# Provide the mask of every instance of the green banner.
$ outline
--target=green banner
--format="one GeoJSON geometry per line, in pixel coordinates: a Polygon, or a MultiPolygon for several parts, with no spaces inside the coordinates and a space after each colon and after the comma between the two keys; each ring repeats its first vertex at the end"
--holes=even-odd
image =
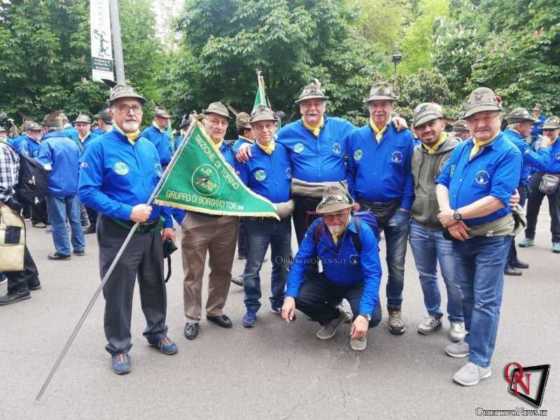
{"type": "Polygon", "coordinates": [[[253,107],[252,112],[254,112],[256,108],[262,105],[267,106],[265,107],[271,108],[271,106],[267,96],[266,95],[266,91],[265,86],[264,79],[260,71],[257,69],[257,81],[258,85],[253,107]]]}
{"type": "Polygon", "coordinates": [[[279,219],[274,204],[265,198],[248,189],[238,177],[232,167],[228,164],[207,135],[199,122],[195,121],[189,136],[183,143],[168,167],[160,188],[156,195],[155,203],[166,206],[184,209],[191,211],[215,215],[270,217],[279,219]]]}

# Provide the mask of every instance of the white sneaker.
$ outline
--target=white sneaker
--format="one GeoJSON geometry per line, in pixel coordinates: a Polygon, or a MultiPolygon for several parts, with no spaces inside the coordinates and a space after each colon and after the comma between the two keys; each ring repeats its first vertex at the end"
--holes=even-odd
{"type": "Polygon", "coordinates": [[[442,325],[440,318],[435,317],[430,315],[423,320],[417,327],[417,332],[423,335],[428,335],[433,333],[440,329],[442,325]]]}
{"type": "Polygon", "coordinates": [[[473,386],[478,384],[482,379],[489,378],[492,372],[490,367],[486,368],[481,367],[471,362],[469,362],[456,372],[453,377],[453,381],[463,386],[473,386]]]}
{"type": "Polygon", "coordinates": [[[357,351],[364,351],[367,347],[367,335],[361,338],[351,338],[350,341],[350,346],[352,350],[357,351]]]}
{"type": "Polygon", "coordinates": [[[445,347],[445,353],[449,356],[455,358],[464,358],[468,356],[470,351],[469,344],[464,341],[459,342],[450,344],[445,347]]]}
{"type": "Polygon", "coordinates": [[[465,327],[464,322],[450,322],[449,337],[449,339],[453,342],[457,342],[462,341],[465,339],[467,332],[465,327]]]}
{"type": "Polygon", "coordinates": [[[316,334],[316,337],[321,340],[328,340],[334,337],[337,329],[341,323],[345,322],[346,318],[346,312],[340,311],[338,317],[333,319],[319,329],[316,334]]]}

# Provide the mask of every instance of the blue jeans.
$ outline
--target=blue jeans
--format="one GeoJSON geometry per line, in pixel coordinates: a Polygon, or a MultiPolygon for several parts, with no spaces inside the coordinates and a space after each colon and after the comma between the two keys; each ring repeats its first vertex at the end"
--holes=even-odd
{"type": "Polygon", "coordinates": [[[387,224],[383,229],[385,234],[386,246],[386,258],[388,269],[388,279],[386,287],[386,293],[388,301],[387,306],[389,310],[400,310],[402,302],[402,293],[404,285],[404,271],[407,243],[410,221],[410,214],[399,209],[389,220],[387,224]]]}
{"type": "Polygon", "coordinates": [[[287,276],[291,255],[291,219],[287,218],[280,221],[262,218],[249,218],[244,221],[247,230],[248,244],[248,252],[244,275],[245,305],[248,311],[256,313],[260,307],[261,290],[259,273],[269,244],[271,245],[272,271],[271,282],[271,307],[280,308],[283,304],[287,276]]]}
{"type": "Polygon", "coordinates": [[[440,308],[441,298],[438,284],[437,267],[438,261],[447,292],[447,311],[450,322],[463,322],[462,294],[455,280],[454,265],[455,265],[452,241],[445,239],[441,229],[426,227],[412,220],[410,227],[410,242],[423,293],[425,306],[429,315],[440,319],[443,315],[440,308]]]}
{"type": "Polygon", "coordinates": [[[455,253],[455,278],[463,294],[463,310],[466,328],[468,332],[466,340],[470,347],[469,360],[482,367],[488,367],[494,351],[502,299],[504,270],[511,242],[511,236],[498,236],[494,237],[477,237],[464,241],[452,241],[455,253]]]}
{"type": "Polygon", "coordinates": [[[70,255],[72,251],[70,244],[69,234],[66,222],[69,222],[71,233],[71,242],[74,252],[83,251],[85,247],[85,241],[80,219],[80,203],[77,196],[57,197],[49,194],[47,197],[49,221],[52,225],[53,241],[57,253],[63,255],[70,255]]]}

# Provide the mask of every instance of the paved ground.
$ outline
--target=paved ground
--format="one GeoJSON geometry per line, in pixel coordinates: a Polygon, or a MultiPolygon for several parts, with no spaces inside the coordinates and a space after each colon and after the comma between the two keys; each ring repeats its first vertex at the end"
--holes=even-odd
{"type": "MultiPolygon", "coordinates": [[[[521,252],[521,257],[532,265],[522,278],[506,278],[504,302],[492,378],[473,388],[461,388],[451,382],[451,376],[465,362],[447,358],[441,350],[448,342],[444,332],[427,338],[416,333],[415,325],[424,315],[421,293],[410,251],[407,258],[404,312],[409,330],[401,337],[390,336],[384,324],[371,332],[368,351],[358,354],[349,350],[347,325],[329,342],[321,342],[314,337],[316,326],[301,317],[294,324],[285,323],[263,306],[257,327],[251,331],[241,328],[243,294],[241,289],[233,285],[226,310],[236,324],[232,330],[223,330],[203,322],[200,337],[189,343],[183,336],[182,288],[180,258],[174,257],[174,275],[168,286],[168,321],[171,337],[178,342],[179,355],[166,357],[149,348],[141,335],[144,321],[136,295],[133,322],[133,373],[119,378],[109,370],[109,356],[105,353],[102,323],[103,299],[98,302],[46,394],[39,403],[33,402],[36,393],[98,283],[96,239],[89,234],[87,255],[68,262],[50,262],[46,257],[52,246],[50,236],[42,230],[29,229],[30,248],[40,269],[43,289],[34,293],[31,300],[0,309],[0,419],[239,419],[476,419],[476,408],[497,409],[532,408],[509,394],[502,370],[507,363],[517,361],[525,365],[552,364],[551,372],[542,407],[548,410],[548,418],[560,419],[560,336],[558,332],[560,325],[560,256],[549,252],[548,215],[542,214],[535,247],[521,252]]],[[[242,263],[236,260],[235,273],[242,271],[242,263]]],[[[270,268],[267,263],[263,278],[267,279],[270,268]]]]}

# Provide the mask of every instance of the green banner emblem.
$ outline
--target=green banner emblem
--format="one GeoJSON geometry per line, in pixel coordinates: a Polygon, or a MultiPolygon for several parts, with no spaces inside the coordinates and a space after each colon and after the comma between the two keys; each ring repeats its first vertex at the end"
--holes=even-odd
{"type": "Polygon", "coordinates": [[[238,177],[232,167],[226,162],[221,154],[215,147],[211,139],[207,136],[199,122],[195,122],[189,135],[175,155],[168,168],[155,199],[155,203],[166,206],[185,209],[191,211],[216,215],[271,217],[278,218],[274,204],[265,198],[248,189],[238,177]]]}

